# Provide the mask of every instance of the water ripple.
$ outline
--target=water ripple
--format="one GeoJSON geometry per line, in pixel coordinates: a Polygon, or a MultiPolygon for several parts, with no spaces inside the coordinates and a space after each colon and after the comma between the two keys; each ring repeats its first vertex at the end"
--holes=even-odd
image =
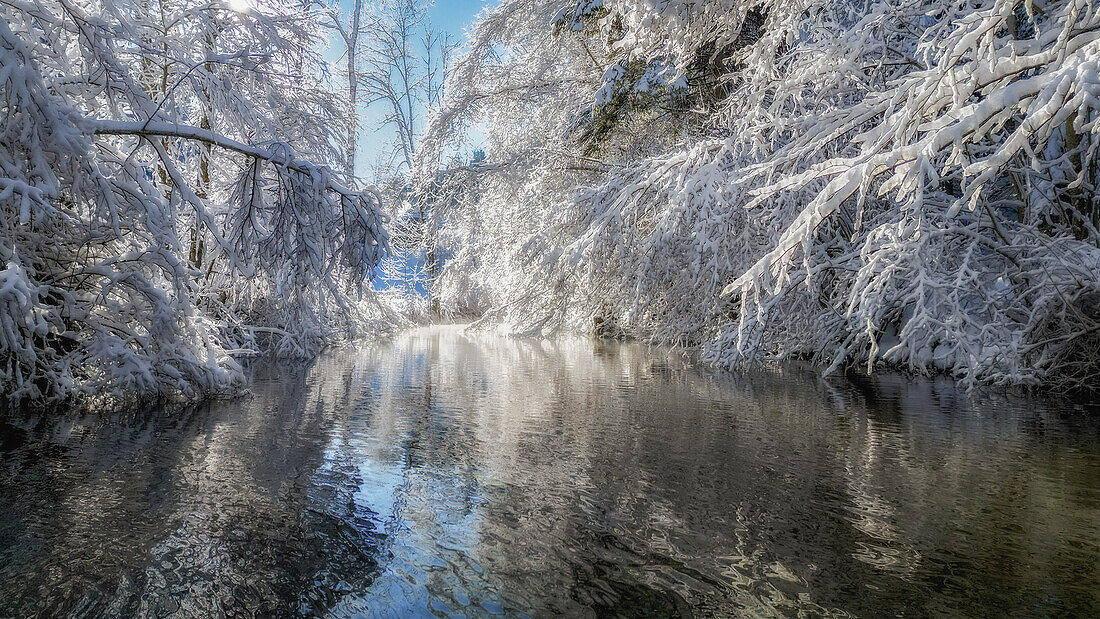
{"type": "Polygon", "coordinates": [[[532,342],[435,328],[409,333],[393,342],[332,352],[311,365],[258,365],[251,397],[189,409],[95,416],[5,414],[0,420],[0,616],[471,616],[777,616],[1100,615],[1100,415],[1080,403],[963,393],[946,381],[884,377],[822,381],[795,366],[738,377],[696,370],[680,358],[637,345],[575,340],[532,342]]]}

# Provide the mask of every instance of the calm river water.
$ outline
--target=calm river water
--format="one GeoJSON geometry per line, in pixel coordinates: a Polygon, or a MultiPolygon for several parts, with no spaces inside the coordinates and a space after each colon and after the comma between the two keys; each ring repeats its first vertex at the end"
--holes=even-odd
{"type": "Polygon", "coordinates": [[[1100,410],[1066,402],[968,396],[951,383],[893,377],[819,380],[813,373],[788,369],[741,377],[703,372],[672,356],[637,345],[584,341],[541,342],[476,335],[441,327],[407,333],[394,341],[330,353],[312,365],[258,369],[252,396],[182,411],[76,417],[9,414],[0,418],[0,616],[419,616],[423,615],[618,616],[1100,616],[1100,410]]]}

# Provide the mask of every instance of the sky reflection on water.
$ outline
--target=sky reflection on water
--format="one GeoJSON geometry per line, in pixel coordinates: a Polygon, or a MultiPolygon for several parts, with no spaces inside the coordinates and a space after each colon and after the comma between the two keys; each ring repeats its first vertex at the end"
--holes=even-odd
{"type": "Polygon", "coordinates": [[[1100,416],[1067,402],[966,395],[949,382],[886,377],[823,381],[795,368],[740,377],[705,372],[644,346],[580,340],[547,342],[463,334],[459,329],[439,327],[407,333],[395,341],[330,353],[310,366],[281,365],[258,370],[251,397],[180,411],[86,417],[9,415],[0,419],[0,616],[52,615],[111,616],[302,614],[385,616],[452,614],[683,616],[891,615],[1100,614],[1100,416]]]}

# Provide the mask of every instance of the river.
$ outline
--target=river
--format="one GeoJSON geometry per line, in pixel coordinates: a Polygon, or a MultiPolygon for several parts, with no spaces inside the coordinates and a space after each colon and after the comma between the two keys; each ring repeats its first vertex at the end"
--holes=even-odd
{"type": "Polygon", "coordinates": [[[589,616],[1100,616],[1100,409],[1086,402],[966,392],[947,379],[916,379],[893,375],[821,379],[810,370],[788,367],[736,375],[698,369],[678,355],[635,344],[585,340],[537,341],[467,333],[456,327],[432,327],[384,342],[332,351],[311,364],[259,364],[249,396],[181,409],[87,415],[7,413],[0,417],[0,616],[413,616],[434,615],[589,616]]]}

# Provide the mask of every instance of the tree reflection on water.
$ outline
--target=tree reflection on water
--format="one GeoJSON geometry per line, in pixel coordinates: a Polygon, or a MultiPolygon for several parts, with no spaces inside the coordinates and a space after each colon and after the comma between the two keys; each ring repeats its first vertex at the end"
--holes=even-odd
{"type": "Polygon", "coordinates": [[[455,327],[412,331],[391,342],[335,351],[312,364],[258,367],[251,396],[183,410],[75,417],[7,415],[0,433],[0,615],[154,615],[285,614],[382,615],[486,613],[686,616],[807,612],[829,615],[984,613],[996,608],[1031,614],[1095,614],[1100,608],[1100,438],[1095,414],[1069,402],[967,394],[950,382],[889,376],[823,380],[794,366],[743,376],[705,373],[675,356],[639,345],[587,340],[535,341],[465,333],[455,327]]]}

